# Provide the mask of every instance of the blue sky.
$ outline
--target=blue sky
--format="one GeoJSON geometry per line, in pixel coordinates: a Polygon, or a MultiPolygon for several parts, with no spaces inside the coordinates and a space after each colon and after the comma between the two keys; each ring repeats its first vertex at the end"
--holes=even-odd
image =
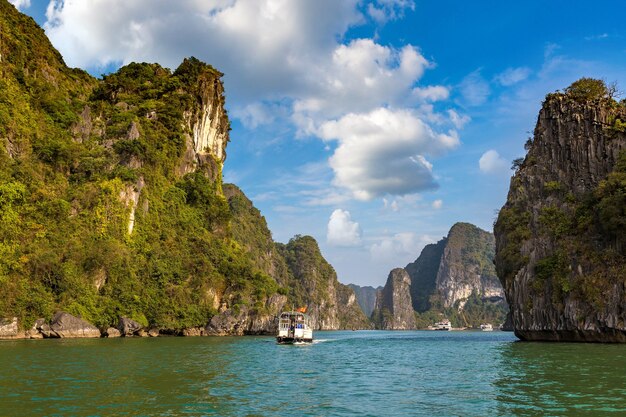
{"type": "Polygon", "coordinates": [[[224,71],[228,107],[233,127],[225,168],[225,180],[238,184],[265,216],[276,240],[285,242],[295,234],[310,234],[317,239],[324,255],[336,269],[341,282],[383,286],[389,270],[415,260],[424,245],[441,239],[456,221],[467,221],[489,230],[507,195],[511,160],[524,155],[523,144],[531,134],[544,94],[563,88],[582,76],[599,77],[626,87],[626,26],[622,25],[626,4],[618,1],[511,1],[313,0],[90,0],[12,0],[21,10],[37,19],[70,66],[82,67],[96,76],[133,61],[157,62],[174,69],[184,57],[193,55],[224,71]]]}

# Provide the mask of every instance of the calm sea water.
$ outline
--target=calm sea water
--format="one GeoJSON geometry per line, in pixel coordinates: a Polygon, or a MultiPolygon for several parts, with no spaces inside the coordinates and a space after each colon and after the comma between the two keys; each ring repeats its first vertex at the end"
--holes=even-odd
{"type": "Polygon", "coordinates": [[[117,339],[18,341],[0,341],[0,416],[479,416],[544,415],[561,416],[584,415],[626,415],[626,345],[610,345],[520,343],[509,332],[402,332],[358,331],[354,332],[316,332],[316,343],[306,346],[278,346],[271,337],[117,339]]]}

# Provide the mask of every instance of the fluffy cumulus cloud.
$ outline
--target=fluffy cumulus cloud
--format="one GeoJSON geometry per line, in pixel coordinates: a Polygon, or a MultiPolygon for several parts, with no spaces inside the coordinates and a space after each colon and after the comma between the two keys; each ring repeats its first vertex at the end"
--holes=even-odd
{"type": "Polygon", "coordinates": [[[350,212],[336,208],[331,215],[328,223],[327,232],[327,241],[330,245],[337,246],[342,246],[346,247],[351,246],[358,246],[361,242],[361,230],[357,222],[352,221],[350,212]]]}
{"type": "Polygon", "coordinates": [[[22,10],[29,8],[31,4],[31,1],[29,0],[9,0],[10,3],[14,5],[17,9],[22,10]]]}
{"type": "Polygon", "coordinates": [[[349,114],[337,120],[324,123],[319,130],[319,136],[326,140],[337,140],[338,146],[330,160],[330,164],[335,173],[335,181],[337,185],[350,189],[358,200],[367,200],[387,194],[403,195],[436,188],[436,184],[432,173],[432,165],[424,155],[436,155],[453,148],[460,144],[455,130],[448,133],[436,133],[410,110],[394,110],[379,108],[368,113],[360,114],[349,114]]]}
{"type": "Polygon", "coordinates": [[[509,166],[506,160],[500,156],[498,152],[494,150],[488,150],[480,157],[479,162],[479,168],[481,172],[489,174],[495,174],[505,172],[508,170],[509,166]]]}
{"type": "MultiPolygon", "coordinates": [[[[366,200],[387,194],[402,195],[435,188],[430,159],[458,145],[458,131],[469,119],[454,112],[437,113],[433,102],[447,100],[450,94],[449,87],[419,83],[425,71],[433,66],[416,46],[408,44],[397,48],[381,44],[373,39],[354,39],[342,42],[348,29],[372,20],[380,23],[402,17],[403,13],[415,7],[413,0],[315,0],[183,0],[176,2],[165,0],[50,0],[45,28],[48,35],[70,65],[93,69],[134,61],[158,62],[173,69],[187,56],[196,56],[224,72],[230,111],[249,129],[265,124],[290,122],[299,135],[308,135],[338,142],[329,163],[335,175],[334,182],[357,198],[366,200]]],[[[479,72],[466,79],[461,91],[473,102],[484,100],[485,92],[481,88],[479,72]]]]}
{"type": "Polygon", "coordinates": [[[118,62],[155,61],[174,69],[186,56],[194,55],[212,64],[227,74],[230,95],[249,98],[265,98],[273,94],[287,95],[299,88],[312,86],[306,69],[335,48],[338,36],[363,19],[356,6],[357,0],[336,1],[332,0],[309,1],[305,0],[183,0],[175,2],[167,0],[52,0],[48,6],[46,32],[70,65],[92,68],[118,62]]]}
{"type": "Polygon", "coordinates": [[[434,241],[430,236],[424,235],[418,236],[417,234],[409,232],[404,232],[383,238],[377,243],[373,244],[370,248],[370,253],[373,260],[381,262],[394,262],[397,264],[411,260],[416,258],[425,245],[434,241]]]}

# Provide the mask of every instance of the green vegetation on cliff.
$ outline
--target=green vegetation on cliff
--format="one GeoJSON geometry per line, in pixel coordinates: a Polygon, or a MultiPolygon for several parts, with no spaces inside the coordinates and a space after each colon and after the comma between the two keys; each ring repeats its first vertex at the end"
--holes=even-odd
{"type": "Polygon", "coordinates": [[[284,291],[266,262],[257,262],[258,242],[249,243],[250,237],[270,235],[265,225],[249,224],[247,232],[232,220],[242,211],[235,200],[227,201],[222,191],[220,158],[211,149],[195,150],[193,139],[206,105],[222,110],[217,128],[226,138],[230,127],[223,108],[224,101],[219,72],[194,58],[187,59],[173,72],[156,64],[133,63],[98,81],[81,70],[68,69],[34,20],[21,14],[5,0],[0,1],[0,232],[0,317],[18,316],[20,325],[29,328],[37,317],[50,318],[55,310],[62,309],[100,326],[114,325],[120,316],[130,316],[145,325],[176,329],[206,325],[219,308],[235,309],[245,305],[261,311],[270,295],[284,291]]]}
{"type": "Polygon", "coordinates": [[[616,89],[600,80],[582,78],[561,92],[547,94],[539,116],[533,139],[528,142],[528,153],[511,183],[508,197],[494,227],[497,239],[496,266],[511,305],[513,324],[520,337],[535,340],[625,341],[624,315],[626,264],[626,140],[623,127],[626,116],[626,104],[614,99],[616,89]]]}

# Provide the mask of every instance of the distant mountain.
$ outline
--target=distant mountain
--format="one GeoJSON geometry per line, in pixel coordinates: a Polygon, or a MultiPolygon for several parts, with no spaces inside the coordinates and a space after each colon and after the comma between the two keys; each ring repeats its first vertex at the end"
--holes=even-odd
{"type": "Polygon", "coordinates": [[[372,320],[378,329],[397,330],[406,330],[415,329],[417,326],[410,293],[411,279],[407,272],[402,268],[396,268],[390,272],[386,283],[383,289],[378,292],[376,302],[375,308],[372,314],[372,320]]]}
{"type": "Polygon", "coordinates": [[[467,223],[456,223],[450,230],[447,236],[435,244],[427,245],[415,262],[409,264],[404,268],[409,279],[409,285],[399,285],[401,273],[397,270],[392,271],[386,285],[378,295],[376,303],[377,309],[371,316],[378,328],[391,329],[399,321],[410,325],[411,321],[406,319],[405,307],[398,308],[409,300],[416,315],[415,327],[423,328],[445,316],[452,321],[454,326],[461,327],[469,326],[476,327],[485,322],[496,324],[502,323],[505,319],[507,309],[504,300],[504,292],[496,275],[493,261],[495,250],[495,243],[493,235],[467,223]]]}
{"type": "Polygon", "coordinates": [[[360,329],[369,328],[369,321],[359,306],[353,290],[346,285],[340,283],[333,267],[323,258],[316,240],[310,236],[296,236],[286,244],[276,243],[277,248],[286,261],[289,270],[287,283],[290,298],[295,306],[307,306],[307,312],[313,320],[315,328],[332,330],[343,329],[360,329]]]}
{"type": "Polygon", "coordinates": [[[354,292],[357,298],[359,305],[367,317],[370,317],[375,307],[376,303],[376,293],[384,288],[380,286],[376,288],[370,286],[366,286],[362,287],[354,284],[347,284],[354,292]]]}

